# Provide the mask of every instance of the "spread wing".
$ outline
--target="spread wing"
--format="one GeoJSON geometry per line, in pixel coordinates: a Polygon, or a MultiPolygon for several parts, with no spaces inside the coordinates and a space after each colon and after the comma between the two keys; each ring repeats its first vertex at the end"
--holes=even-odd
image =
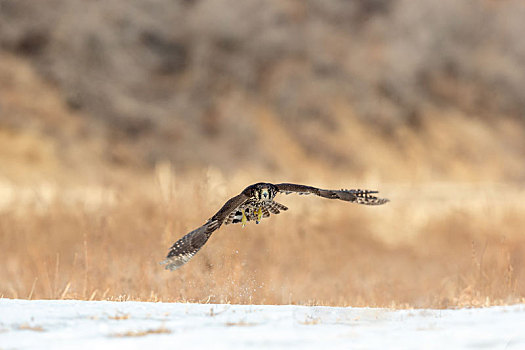
{"type": "Polygon", "coordinates": [[[304,195],[311,194],[312,193],[323,198],[336,199],[367,205],[380,205],[389,201],[388,199],[384,199],[373,196],[379,191],[354,189],[350,190],[343,189],[341,190],[326,190],[304,185],[285,183],[275,185],[280,193],[288,194],[292,193],[296,193],[304,195]]]}
{"type": "Polygon", "coordinates": [[[219,211],[202,226],[190,232],[174,243],[170,249],[166,259],[160,263],[162,264],[166,264],[166,269],[173,270],[177,269],[189,261],[202,247],[208,240],[212,233],[219,228],[233,211],[249,199],[249,197],[242,193],[239,195],[234,197],[227,201],[219,211]]]}
{"type": "MultiPolygon", "coordinates": [[[[213,232],[220,228],[222,224],[234,223],[239,221],[240,213],[242,209],[246,214],[246,209],[250,209],[250,198],[245,189],[242,193],[228,200],[218,212],[203,225],[190,232],[174,243],[162,264],[166,264],[166,269],[173,270],[177,269],[189,261],[206,243],[213,232]]],[[[289,193],[308,194],[314,194],[323,198],[336,199],[367,205],[379,205],[388,202],[389,200],[372,196],[379,191],[363,190],[328,190],[302,185],[286,183],[271,186],[276,186],[278,193],[291,194],[289,193]]],[[[273,201],[261,207],[263,217],[268,217],[270,213],[277,214],[282,210],[287,210],[288,208],[276,202],[273,201]]],[[[255,214],[252,209],[247,215],[247,219],[257,220],[255,214]]]]}

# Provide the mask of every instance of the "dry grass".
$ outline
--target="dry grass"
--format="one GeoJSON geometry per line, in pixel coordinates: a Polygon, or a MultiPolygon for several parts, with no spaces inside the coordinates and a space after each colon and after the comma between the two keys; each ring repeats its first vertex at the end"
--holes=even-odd
{"type": "Polygon", "coordinates": [[[238,322],[227,322],[225,325],[229,327],[250,327],[258,325],[256,324],[258,323],[253,323],[247,322],[243,320],[242,320],[238,322]]]}
{"type": "Polygon", "coordinates": [[[456,186],[435,184],[431,186],[411,186],[389,185],[379,189],[393,201],[384,207],[363,207],[311,197],[287,196],[279,199],[291,210],[256,225],[223,227],[213,235],[209,242],[188,265],[175,272],[165,271],[159,264],[173,241],[200,224],[218,208],[225,199],[242,189],[251,180],[241,177],[231,179],[231,185],[218,173],[209,173],[205,176],[175,176],[168,171],[159,170],[155,181],[136,183],[133,190],[124,185],[112,188],[111,196],[99,196],[105,200],[85,202],[69,198],[66,189],[59,198],[46,202],[42,198],[33,205],[12,203],[3,207],[0,216],[0,240],[2,247],[0,258],[0,297],[39,299],[128,300],[226,303],[334,305],[397,307],[438,307],[479,306],[523,302],[525,295],[525,251],[523,189],[507,186],[456,186]]]}
{"type": "Polygon", "coordinates": [[[170,334],[171,332],[172,331],[163,327],[159,327],[161,328],[154,329],[150,329],[142,331],[138,331],[132,330],[134,331],[127,331],[122,333],[118,333],[111,335],[114,337],[140,337],[152,334],[170,334]]]}
{"type": "Polygon", "coordinates": [[[115,316],[108,316],[109,319],[116,320],[126,320],[130,318],[130,315],[128,314],[117,313],[115,316]]]}
{"type": "Polygon", "coordinates": [[[43,327],[39,326],[33,326],[26,323],[22,324],[18,327],[21,330],[27,330],[39,332],[43,332],[45,331],[43,327]]]}

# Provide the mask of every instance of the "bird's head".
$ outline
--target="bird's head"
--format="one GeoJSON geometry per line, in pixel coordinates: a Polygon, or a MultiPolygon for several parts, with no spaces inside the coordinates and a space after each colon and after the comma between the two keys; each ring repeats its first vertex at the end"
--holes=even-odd
{"type": "Polygon", "coordinates": [[[277,191],[276,190],[272,184],[262,183],[258,183],[253,186],[253,190],[252,195],[259,201],[269,201],[273,200],[275,196],[277,191]]]}

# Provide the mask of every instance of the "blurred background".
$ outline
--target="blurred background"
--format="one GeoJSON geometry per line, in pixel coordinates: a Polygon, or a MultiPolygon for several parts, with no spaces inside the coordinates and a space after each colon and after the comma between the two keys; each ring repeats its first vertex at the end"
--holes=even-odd
{"type": "Polygon", "coordinates": [[[525,295],[525,84],[525,5],[520,1],[429,0],[283,1],[184,0],[172,1],[0,0],[0,263],[0,297],[141,300],[412,307],[448,307],[523,302],[525,295]],[[291,210],[255,226],[221,228],[188,266],[170,274],[157,265],[174,241],[209,218],[227,199],[258,181],[303,183],[324,188],[372,188],[392,200],[387,206],[365,208],[309,197],[280,199],[291,210]]]}

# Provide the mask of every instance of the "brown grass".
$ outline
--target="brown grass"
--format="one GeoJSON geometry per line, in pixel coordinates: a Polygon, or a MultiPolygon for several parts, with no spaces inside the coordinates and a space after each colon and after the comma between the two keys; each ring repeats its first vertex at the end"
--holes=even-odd
{"type": "Polygon", "coordinates": [[[172,331],[163,327],[159,327],[161,328],[154,329],[150,329],[142,331],[135,331],[135,330],[123,332],[124,333],[118,333],[111,335],[114,337],[140,337],[152,334],[170,334],[171,332],[172,331]]]}
{"type": "Polygon", "coordinates": [[[243,320],[242,320],[238,322],[228,322],[227,321],[226,326],[231,327],[250,327],[255,326],[258,324],[256,323],[250,323],[243,320]]]}
{"type": "Polygon", "coordinates": [[[20,330],[27,330],[39,332],[43,332],[45,331],[43,327],[39,326],[33,326],[26,323],[22,324],[19,327],[20,330]]]}
{"type": "MultiPolygon", "coordinates": [[[[176,176],[168,170],[159,169],[154,180],[134,183],[134,187],[122,185],[83,192],[64,188],[47,191],[56,195],[40,196],[36,191],[33,200],[13,201],[3,206],[0,213],[0,239],[2,250],[0,257],[0,297],[42,299],[127,300],[259,304],[290,304],[389,307],[428,307],[445,308],[515,303],[525,301],[525,250],[523,189],[508,185],[383,185],[379,190],[393,201],[383,207],[364,207],[312,197],[282,196],[278,200],[291,208],[288,212],[242,229],[239,225],[221,227],[191,262],[176,272],[167,272],[158,264],[174,241],[212,215],[226,199],[240,191],[251,179],[241,175],[226,181],[218,171],[196,176],[176,176]]],[[[352,184],[351,179],[338,180],[352,184]]]]}

